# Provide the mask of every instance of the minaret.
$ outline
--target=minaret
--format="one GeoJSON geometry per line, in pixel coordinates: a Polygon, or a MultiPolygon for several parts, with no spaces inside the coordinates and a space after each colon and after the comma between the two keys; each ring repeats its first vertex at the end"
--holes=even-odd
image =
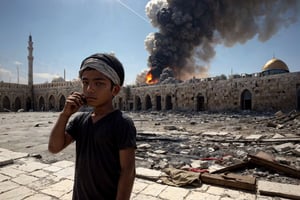
{"type": "Polygon", "coordinates": [[[28,48],[28,84],[31,89],[33,85],[33,58],[34,60],[33,53],[33,46],[32,37],[33,36],[29,35],[28,48]]]}
{"type": "Polygon", "coordinates": [[[29,92],[31,100],[31,110],[34,110],[34,99],[33,82],[33,58],[34,60],[33,53],[33,46],[32,37],[30,33],[29,37],[28,46],[28,77],[28,84],[29,92]]]}

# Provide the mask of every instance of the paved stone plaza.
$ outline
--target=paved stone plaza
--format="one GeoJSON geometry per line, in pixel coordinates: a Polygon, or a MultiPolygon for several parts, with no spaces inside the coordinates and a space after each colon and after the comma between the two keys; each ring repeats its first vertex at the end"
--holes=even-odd
{"type": "MultiPolygon", "coordinates": [[[[50,130],[54,124],[58,113],[44,112],[46,113],[0,113],[1,120],[0,125],[1,132],[0,137],[0,199],[7,200],[35,200],[59,199],[63,200],[71,199],[73,182],[74,168],[74,144],[70,146],[61,153],[54,155],[47,153],[47,143],[50,130]]],[[[212,200],[228,200],[232,199],[255,200],[275,200],[284,199],[284,198],[265,196],[258,194],[252,193],[226,188],[205,184],[200,187],[188,188],[168,186],[160,183],[140,178],[136,178],[131,199],[136,200],[166,199],[174,200],[178,199],[193,200],[205,199],[212,200]]],[[[281,190],[285,190],[299,197],[300,186],[296,186],[288,191],[288,188],[282,187],[281,190]]],[[[136,120],[138,130],[143,122],[136,120]]],[[[137,176],[143,173],[143,168],[139,168],[137,176]]],[[[265,187],[263,181],[257,186],[265,187]]],[[[276,184],[272,185],[268,186],[274,188],[276,184]]]]}
{"type": "MultiPolygon", "coordinates": [[[[72,196],[72,192],[74,168],[74,162],[64,160],[49,164],[42,163],[34,157],[28,157],[28,153],[16,152],[0,148],[0,160],[2,164],[6,161],[7,165],[0,167],[0,199],[7,200],[52,200],[56,199],[65,200],[70,200],[72,196]]],[[[201,187],[189,189],[169,186],[146,180],[138,178],[136,178],[131,199],[134,200],[152,200],[159,199],[182,200],[197,200],[201,199],[214,200],[228,200],[232,199],[249,200],[278,199],[235,190],[207,185],[203,184],[201,187]]]]}

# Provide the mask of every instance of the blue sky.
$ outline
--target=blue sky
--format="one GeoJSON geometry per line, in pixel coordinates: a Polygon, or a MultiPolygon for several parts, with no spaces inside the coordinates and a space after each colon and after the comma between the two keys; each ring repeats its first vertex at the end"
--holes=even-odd
{"type": "MultiPolygon", "coordinates": [[[[145,13],[145,6],[149,0],[40,0],[0,0],[0,81],[17,83],[18,79],[17,72],[19,68],[19,83],[27,83],[28,52],[27,48],[29,34],[32,34],[34,51],[34,83],[51,82],[54,77],[63,76],[66,69],[66,79],[71,80],[77,78],[80,63],[85,57],[96,52],[114,52],[124,65],[125,69],[125,84],[134,84],[138,74],[147,69],[147,59],[149,54],[145,49],[144,40],[149,33],[158,31],[150,23],[145,13]]],[[[216,46],[216,55],[209,65],[209,76],[249,73],[259,72],[264,64],[274,56],[282,60],[288,65],[291,72],[300,71],[300,38],[300,21],[287,27],[283,27],[270,39],[265,42],[261,42],[255,37],[243,44],[237,44],[232,47],[216,46]]]]}

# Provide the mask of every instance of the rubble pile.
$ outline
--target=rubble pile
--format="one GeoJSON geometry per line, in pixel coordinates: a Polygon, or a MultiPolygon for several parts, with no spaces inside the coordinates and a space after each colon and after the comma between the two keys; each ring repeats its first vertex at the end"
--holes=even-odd
{"type": "Polygon", "coordinates": [[[295,111],[285,114],[280,111],[273,115],[266,113],[262,114],[249,112],[239,113],[209,113],[205,112],[199,113],[164,113],[160,112],[140,113],[129,113],[135,122],[138,131],[137,138],[137,166],[158,170],[162,170],[169,167],[197,172],[213,172],[228,167],[243,164],[243,168],[237,168],[234,172],[244,175],[251,175],[260,179],[283,183],[300,184],[300,179],[290,174],[283,173],[282,171],[260,165],[255,165],[255,162],[249,162],[251,155],[255,155],[260,152],[271,156],[274,163],[296,170],[300,170],[300,113],[295,111]]]}

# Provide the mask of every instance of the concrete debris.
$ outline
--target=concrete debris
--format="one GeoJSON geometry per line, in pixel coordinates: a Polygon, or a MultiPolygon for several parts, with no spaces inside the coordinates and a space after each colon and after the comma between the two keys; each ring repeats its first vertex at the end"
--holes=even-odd
{"type": "Polygon", "coordinates": [[[274,196],[292,199],[299,200],[300,198],[300,185],[284,184],[280,183],[276,183],[268,181],[258,181],[257,185],[257,189],[259,193],[260,194],[270,196],[274,196]]]}
{"type": "Polygon", "coordinates": [[[298,170],[289,166],[285,165],[283,165],[272,160],[266,159],[264,157],[257,155],[248,155],[250,158],[250,162],[254,164],[259,165],[266,168],[276,171],[280,173],[286,174],[292,177],[300,178],[300,170],[298,170]]]}
{"type": "MultiPolygon", "coordinates": [[[[300,113],[295,111],[288,113],[281,112],[275,114],[267,113],[241,112],[237,113],[233,112],[214,113],[206,112],[148,112],[130,112],[126,113],[132,118],[137,128],[137,139],[136,162],[137,169],[142,168],[161,172],[164,168],[172,168],[199,173],[214,174],[220,176],[225,173],[224,169],[239,176],[251,176],[258,181],[264,181],[289,185],[300,185],[300,179],[293,173],[299,173],[300,167],[300,113]],[[256,153],[263,152],[270,156],[263,156],[256,153]],[[274,124],[274,126],[267,125],[274,124]]],[[[1,115],[0,148],[29,153],[15,156],[39,155],[39,162],[50,163],[62,160],[75,161],[75,145],[73,144],[55,157],[47,152],[47,145],[49,132],[59,113],[31,113],[21,112],[19,113],[5,113],[1,115]]]]}
{"type": "Polygon", "coordinates": [[[290,150],[295,148],[295,145],[292,143],[283,143],[285,144],[276,145],[272,147],[278,152],[285,152],[290,151],[290,150]]]}
{"type": "MultiPolygon", "coordinates": [[[[221,166],[226,167],[242,163],[249,158],[249,154],[254,155],[258,152],[266,152],[271,155],[274,155],[274,160],[281,164],[286,164],[295,169],[300,169],[300,163],[297,159],[299,149],[296,145],[300,142],[300,127],[296,120],[300,117],[295,111],[288,114],[281,112],[274,115],[266,115],[246,113],[232,113],[228,114],[204,113],[200,115],[192,115],[185,113],[156,113],[155,118],[161,119],[165,117],[155,129],[148,122],[147,127],[152,128],[152,135],[145,135],[145,125],[142,133],[137,141],[151,144],[151,148],[147,149],[147,153],[142,149],[137,149],[137,154],[140,158],[146,155],[147,159],[137,165],[151,167],[151,169],[162,170],[161,166],[172,167],[179,169],[183,169],[197,171],[203,171],[207,170],[211,173],[214,166],[221,166]],[[164,152],[164,165],[160,164],[161,155],[157,153],[149,154],[152,148],[160,150],[164,152]],[[206,161],[204,166],[200,165],[200,161],[205,158],[215,158],[215,160],[210,160],[206,161]],[[281,129],[276,128],[277,124],[284,125],[281,129]],[[268,123],[274,123],[276,126],[268,126],[268,123]],[[179,127],[183,127],[185,131],[180,131],[179,127]],[[158,130],[156,135],[153,130],[158,130]],[[206,121],[210,123],[203,123],[206,121]]],[[[247,168],[244,172],[240,172],[241,175],[255,175],[256,178],[264,180],[293,184],[300,184],[300,180],[294,177],[285,177],[281,174],[277,176],[273,176],[273,170],[269,171],[262,166],[257,166],[253,168],[247,168]]],[[[143,117],[146,121],[155,123],[151,115],[144,113],[143,117]]]]}
{"type": "Polygon", "coordinates": [[[295,145],[295,148],[293,152],[295,154],[298,156],[300,156],[300,144],[296,144],[298,145],[295,145]]]}

